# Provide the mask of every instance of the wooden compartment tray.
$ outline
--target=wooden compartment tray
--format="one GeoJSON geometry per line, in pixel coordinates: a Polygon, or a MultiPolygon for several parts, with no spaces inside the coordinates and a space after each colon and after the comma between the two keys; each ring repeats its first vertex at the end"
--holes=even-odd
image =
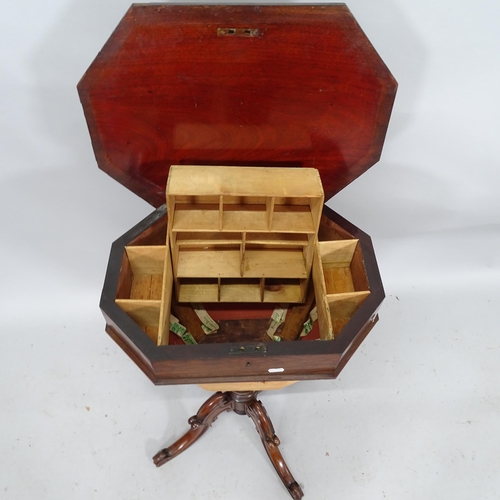
{"type": "Polygon", "coordinates": [[[164,205],[114,243],[100,305],[106,318],[108,332],[155,383],[187,383],[191,381],[211,383],[227,381],[298,380],[336,377],[347,361],[378,319],[376,312],[384,295],[370,237],[325,206],[321,218],[312,271],[315,291],[304,303],[290,301],[289,310],[282,331],[283,342],[273,342],[265,335],[259,337],[257,329],[267,327],[268,320],[262,319],[262,307],[282,302],[283,294],[303,294],[306,280],[270,278],[179,278],[180,294],[207,305],[227,295],[228,307],[244,320],[221,321],[217,344],[209,342],[211,337],[194,329],[199,322],[190,304],[182,304],[172,295],[171,309],[197,338],[198,345],[179,345],[171,340],[176,336],[168,331],[166,307],[161,308],[165,290],[173,290],[174,284],[165,279],[165,260],[162,265],[161,259],[169,251],[165,245],[168,219],[164,205]],[[308,341],[309,335],[301,341],[288,342],[284,339],[296,338],[314,302],[314,296],[318,312],[318,324],[321,342],[308,341]],[[255,306],[245,303],[254,296],[255,306]],[[221,344],[224,335],[228,339],[221,344]]]}
{"type": "MultiPolygon", "coordinates": [[[[115,301],[159,346],[169,344],[172,297],[174,292],[178,303],[300,303],[305,301],[309,282],[309,275],[312,270],[320,338],[324,340],[332,340],[338,335],[370,293],[359,240],[352,238],[318,242],[317,232],[295,230],[289,233],[272,230],[276,198],[284,191],[292,196],[278,198],[278,202],[295,200],[300,210],[289,210],[287,214],[303,214],[305,209],[314,226],[319,226],[318,204],[322,199],[322,189],[318,173],[313,169],[281,169],[279,177],[282,181],[277,189],[268,186],[278,181],[277,171],[258,167],[172,167],[167,184],[166,197],[171,216],[167,225],[165,245],[137,246],[125,246],[124,265],[130,267],[127,279],[129,286],[121,288],[121,294],[115,301]],[[267,232],[246,232],[246,214],[243,219],[233,218],[233,231],[224,231],[224,200],[228,196],[236,209],[228,213],[245,214],[248,207],[262,206],[267,224],[267,232]],[[193,201],[202,201],[203,205],[219,198],[219,204],[212,203],[207,211],[213,219],[219,221],[219,229],[208,232],[191,223],[191,230],[174,231],[180,212],[187,223],[190,214],[195,213],[194,220],[202,224],[199,209],[185,210],[185,206],[198,207],[193,201]],[[306,185],[314,191],[306,196],[303,190],[306,185]],[[187,196],[191,205],[183,204],[187,196]],[[181,198],[180,211],[176,204],[181,198]],[[256,194],[252,189],[261,189],[256,194]],[[257,182],[261,178],[267,182],[257,182]]],[[[289,217],[290,228],[294,229],[295,218],[289,217]]]]}
{"type": "Polygon", "coordinates": [[[358,240],[348,240],[326,241],[318,243],[313,264],[313,280],[315,289],[316,303],[320,333],[322,340],[330,340],[337,336],[370,293],[361,251],[358,240]]]}
{"type": "Polygon", "coordinates": [[[123,258],[123,276],[127,278],[120,288],[120,292],[115,302],[140,325],[152,340],[156,341],[158,337],[158,330],[162,293],[163,276],[166,247],[161,245],[151,245],[147,246],[126,246],[123,258]]]}
{"type": "Polygon", "coordinates": [[[375,322],[383,291],[370,239],[364,233],[328,208],[322,208],[324,199],[328,200],[379,161],[398,84],[345,5],[215,5],[133,4],[77,86],[99,168],[157,209],[114,243],[100,305],[106,319],[106,330],[155,383],[194,383],[293,380],[335,377],[375,322]],[[221,321],[219,338],[232,339],[228,342],[208,345],[194,318],[187,313],[185,321],[199,345],[165,345],[171,335],[165,327],[169,309],[178,316],[190,311],[193,300],[241,312],[241,320],[221,321]],[[315,295],[309,279],[311,272],[319,278],[312,280],[323,296],[319,321],[324,342],[269,342],[260,337],[263,307],[286,301],[290,308],[283,329],[283,340],[296,337],[315,295]],[[350,264],[335,267],[322,252],[322,242],[357,240],[350,264]],[[172,167],[190,174],[201,165],[219,166],[219,173],[194,183],[189,174],[171,184],[165,205],[166,180],[172,167]],[[225,246],[232,265],[222,267],[215,257],[211,266],[200,266],[193,257],[205,252],[221,251],[225,246]],[[318,169],[324,188],[319,192],[318,178],[298,179],[308,169],[318,169]],[[258,174],[243,174],[248,165],[262,167],[258,174]],[[235,185],[233,168],[246,183],[235,185]],[[366,284],[360,280],[359,262],[366,272],[366,284]],[[165,253],[163,271],[156,256],[165,253]],[[139,247],[151,246],[153,257],[139,247]],[[254,303],[242,304],[243,296],[254,303]]]}
{"type": "Polygon", "coordinates": [[[166,189],[166,202],[170,215],[168,238],[172,253],[174,282],[177,299],[182,302],[195,302],[201,298],[209,302],[304,302],[310,273],[324,195],[318,171],[313,169],[246,167],[190,166],[171,166],[166,189]]]}

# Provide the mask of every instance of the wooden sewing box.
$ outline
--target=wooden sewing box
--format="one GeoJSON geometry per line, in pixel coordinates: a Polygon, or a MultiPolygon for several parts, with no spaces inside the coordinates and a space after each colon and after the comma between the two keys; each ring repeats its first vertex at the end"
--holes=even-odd
{"type": "MultiPolygon", "coordinates": [[[[113,243],[100,304],[108,334],[155,384],[232,384],[232,396],[218,396],[210,405],[247,414],[258,424],[255,410],[245,410],[255,398],[255,388],[280,382],[336,378],[376,322],[384,293],[371,241],[368,235],[323,204],[379,160],[397,88],[395,80],[344,4],[268,6],[137,4],[132,5],[77,86],[99,168],[155,207],[153,212],[113,243]],[[187,328],[194,342],[189,345],[168,329],[171,313],[187,328]],[[207,334],[195,310],[200,302],[218,326],[216,333],[207,334]],[[274,308],[287,307],[287,316],[273,336],[267,333],[274,308]],[[311,332],[300,336],[315,304],[318,320],[311,332]]],[[[302,498],[300,487],[272,460],[274,430],[263,444],[292,497],[302,498]]],[[[204,408],[191,423],[191,433],[202,432],[212,420],[206,418],[211,409],[204,408]]],[[[170,452],[154,462],[160,465],[181,451],[170,452]]]]}

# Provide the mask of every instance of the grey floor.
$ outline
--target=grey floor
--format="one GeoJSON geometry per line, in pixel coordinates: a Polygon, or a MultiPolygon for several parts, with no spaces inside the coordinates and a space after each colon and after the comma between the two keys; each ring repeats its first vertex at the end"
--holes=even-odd
{"type": "MultiPolygon", "coordinates": [[[[381,162],[328,204],[372,236],[387,294],[378,323],[336,381],[303,382],[261,395],[279,436],[287,463],[309,499],[496,499],[500,497],[500,344],[498,322],[500,287],[499,123],[498,3],[481,0],[473,5],[429,0],[410,5],[401,0],[352,1],[349,6],[401,85],[381,162]]],[[[30,0],[8,8],[1,20],[0,209],[2,272],[0,291],[0,499],[84,499],[287,499],[287,494],[270,464],[249,418],[224,413],[197,445],[159,470],[151,463],[152,454],[185,431],[188,418],[210,394],[196,386],[154,387],[103,331],[104,321],[97,306],[111,243],[152,210],[97,169],[74,86],[127,8],[128,2],[53,0],[41,4],[30,0]]]]}

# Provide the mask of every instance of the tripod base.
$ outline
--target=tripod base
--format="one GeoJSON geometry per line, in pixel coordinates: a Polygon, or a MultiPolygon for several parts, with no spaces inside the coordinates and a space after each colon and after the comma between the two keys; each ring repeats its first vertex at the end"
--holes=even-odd
{"type": "Polygon", "coordinates": [[[155,465],[159,467],[176,457],[201,437],[223,411],[233,411],[241,415],[248,415],[253,421],[268,455],[281,480],[294,500],[300,500],[303,496],[302,490],[291,474],[284,460],[278,447],[280,442],[274,431],[272,423],[262,403],[256,399],[258,392],[250,391],[234,391],[230,392],[218,392],[209,398],[200,408],[197,414],[191,417],[188,421],[191,427],[185,434],[170,446],[158,452],[153,458],[155,465]]]}

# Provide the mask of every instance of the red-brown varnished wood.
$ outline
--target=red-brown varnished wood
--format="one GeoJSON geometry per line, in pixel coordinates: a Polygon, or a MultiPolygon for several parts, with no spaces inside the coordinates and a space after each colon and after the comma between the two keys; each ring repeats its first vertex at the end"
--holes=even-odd
{"type": "Polygon", "coordinates": [[[184,451],[203,435],[217,418],[220,413],[233,410],[233,402],[230,396],[231,393],[224,393],[218,392],[210,397],[200,408],[197,414],[189,418],[190,429],[180,438],[167,448],[163,449],[156,454],[153,458],[154,463],[158,468],[177,456],[184,451]]]}
{"type": "Polygon", "coordinates": [[[131,7],[80,82],[78,87],[99,167],[154,206],[159,206],[165,202],[165,185],[170,164],[283,166],[312,167],[319,169],[327,200],[377,162],[380,155],[396,91],[396,82],[345,5],[215,6],[166,5],[135,5],[131,7]]]}
{"type": "Polygon", "coordinates": [[[202,343],[207,344],[211,344],[233,342],[258,342],[260,343],[271,342],[271,338],[267,334],[267,330],[269,326],[269,317],[265,319],[224,320],[218,321],[219,327],[216,333],[206,336],[202,343]]]}
{"type": "Polygon", "coordinates": [[[188,304],[179,303],[176,298],[174,293],[172,303],[172,312],[179,320],[182,325],[186,327],[188,331],[193,337],[197,343],[203,342],[207,337],[202,328],[201,327],[201,323],[192,306],[188,304]]]}
{"type": "Polygon", "coordinates": [[[201,344],[195,347],[196,351],[190,346],[169,346],[169,358],[153,361],[153,370],[159,384],[240,382],[252,382],[288,380],[312,380],[334,378],[333,374],[341,358],[341,354],[333,353],[324,354],[320,352],[308,353],[305,344],[313,344],[317,342],[287,342],[288,345],[298,344],[296,349],[291,349],[289,354],[281,345],[276,348],[275,343],[265,343],[267,350],[260,346],[260,352],[255,352],[253,346],[249,347],[247,343],[235,344],[201,344]],[[269,368],[281,368],[282,372],[270,373],[269,368]],[[245,350],[241,354],[237,352],[239,345],[245,346],[245,350]],[[304,350],[300,355],[294,355],[294,351],[304,350]],[[279,354],[270,353],[279,350],[279,354]],[[212,348],[204,351],[201,348],[212,348]],[[188,353],[184,348],[191,349],[188,353]],[[178,352],[172,351],[179,348],[178,352]],[[179,352],[181,348],[185,352],[179,352]]]}
{"type": "Polygon", "coordinates": [[[265,449],[275,469],[287,490],[294,500],[300,500],[303,496],[302,490],[293,477],[279,449],[280,441],[276,435],[271,421],[262,403],[256,399],[258,392],[246,391],[218,392],[210,397],[200,408],[196,415],[192,416],[188,421],[190,428],[184,435],[167,448],[160,450],[153,458],[155,465],[159,467],[176,457],[200,438],[208,429],[221,413],[225,411],[233,411],[238,414],[249,416],[253,421],[260,436],[265,449]]]}
{"type": "MultiPolygon", "coordinates": [[[[164,245],[166,241],[167,225],[168,219],[164,217],[154,217],[153,220],[148,223],[146,227],[141,227],[141,231],[137,231],[133,239],[126,244],[129,246],[152,245],[164,245]]],[[[133,227],[131,231],[135,231],[133,227]]]]}
{"type": "Polygon", "coordinates": [[[300,500],[303,496],[302,490],[293,477],[279,449],[280,441],[276,435],[271,421],[264,407],[261,402],[253,398],[246,406],[246,413],[253,421],[260,436],[265,449],[275,469],[286,488],[294,500],[300,500]]]}
{"type": "Polygon", "coordinates": [[[311,278],[308,288],[305,300],[303,304],[291,305],[288,310],[285,323],[280,334],[282,340],[291,341],[295,341],[299,339],[301,334],[304,322],[308,319],[309,314],[314,306],[315,300],[314,288],[312,279],[311,278]]]}
{"type": "Polygon", "coordinates": [[[360,346],[377,322],[378,322],[379,318],[378,314],[375,314],[372,318],[372,320],[366,323],[364,327],[359,331],[354,340],[347,349],[342,356],[335,369],[334,376],[337,377],[360,346]]]}

